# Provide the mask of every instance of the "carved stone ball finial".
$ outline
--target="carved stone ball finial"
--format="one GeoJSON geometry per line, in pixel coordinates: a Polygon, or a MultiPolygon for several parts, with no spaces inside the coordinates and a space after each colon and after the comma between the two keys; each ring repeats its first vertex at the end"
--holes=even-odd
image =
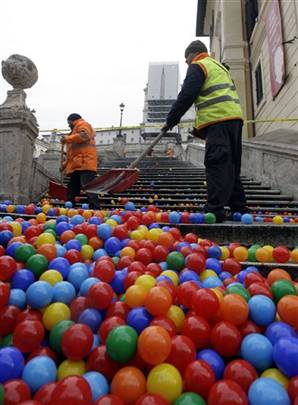
{"type": "Polygon", "coordinates": [[[2,74],[4,78],[8,83],[12,85],[14,89],[24,89],[31,88],[35,84],[38,79],[38,72],[36,67],[34,63],[28,58],[22,55],[14,54],[9,57],[6,61],[2,61],[2,74]]]}

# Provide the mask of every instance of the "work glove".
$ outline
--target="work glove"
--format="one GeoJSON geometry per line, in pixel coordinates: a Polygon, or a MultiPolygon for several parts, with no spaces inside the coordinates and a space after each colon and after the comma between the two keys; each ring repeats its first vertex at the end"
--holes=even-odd
{"type": "Polygon", "coordinates": [[[166,133],[166,132],[170,130],[171,128],[168,124],[164,124],[162,128],[161,127],[161,131],[166,133]]]}
{"type": "Polygon", "coordinates": [[[193,128],[188,130],[188,133],[194,137],[197,138],[204,140],[205,140],[205,135],[203,130],[198,130],[197,128],[193,127],[193,128]]]}

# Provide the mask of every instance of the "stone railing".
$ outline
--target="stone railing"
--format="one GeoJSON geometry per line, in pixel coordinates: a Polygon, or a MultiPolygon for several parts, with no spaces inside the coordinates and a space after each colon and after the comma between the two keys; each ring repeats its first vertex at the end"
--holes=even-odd
{"type": "Polygon", "coordinates": [[[33,162],[32,179],[30,191],[30,201],[34,202],[39,201],[42,196],[47,192],[48,192],[49,186],[49,181],[52,179],[56,180],[55,179],[51,173],[49,172],[41,165],[35,160],[33,162]]]}

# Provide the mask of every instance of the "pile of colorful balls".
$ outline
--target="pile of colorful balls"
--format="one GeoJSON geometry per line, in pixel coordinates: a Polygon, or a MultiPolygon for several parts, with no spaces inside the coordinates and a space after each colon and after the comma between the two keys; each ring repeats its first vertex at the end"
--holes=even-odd
{"type": "Polygon", "coordinates": [[[232,404],[271,405],[298,404],[298,286],[295,280],[277,264],[265,278],[255,265],[240,264],[254,254],[255,260],[272,260],[281,263],[290,260],[297,262],[298,249],[255,245],[249,249],[234,242],[227,246],[219,246],[192,233],[183,236],[177,227],[163,226],[155,222],[158,213],[126,210],[102,211],[62,209],[56,219],[48,219],[46,215],[52,208],[45,204],[33,219],[5,217],[0,222],[0,404],[140,405],[228,405],[232,404]]]}

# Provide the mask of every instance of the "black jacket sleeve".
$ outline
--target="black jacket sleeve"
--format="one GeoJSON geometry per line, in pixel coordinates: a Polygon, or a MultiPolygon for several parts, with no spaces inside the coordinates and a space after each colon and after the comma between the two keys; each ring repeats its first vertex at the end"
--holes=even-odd
{"type": "Polygon", "coordinates": [[[183,115],[185,114],[192,105],[198,96],[205,80],[205,76],[201,68],[196,64],[190,64],[187,71],[186,76],[184,80],[182,88],[176,100],[167,116],[166,123],[169,128],[171,128],[178,124],[183,115]]]}

